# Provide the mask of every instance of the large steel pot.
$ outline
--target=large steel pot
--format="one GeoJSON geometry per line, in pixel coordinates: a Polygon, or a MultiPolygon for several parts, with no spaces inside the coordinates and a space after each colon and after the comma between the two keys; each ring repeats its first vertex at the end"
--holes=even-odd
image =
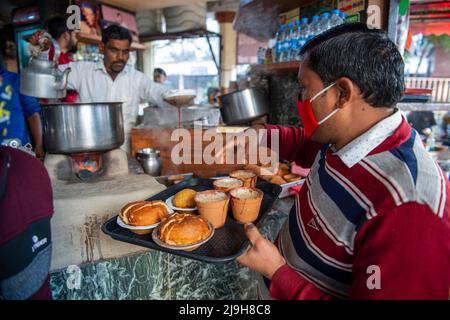
{"type": "Polygon", "coordinates": [[[227,124],[232,125],[245,123],[263,116],[269,112],[269,101],[264,93],[254,88],[250,88],[248,89],[240,90],[227,94],[219,96],[220,110],[223,121],[227,124]]]}
{"type": "Polygon", "coordinates": [[[122,109],[122,102],[118,103],[84,103],[62,104],[51,104],[43,105],[42,108],[44,127],[44,140],[48,153],[67,154],[85,152],[102,152],[111,150],[120,147],[124,141],[124,133],[122,109]]]}

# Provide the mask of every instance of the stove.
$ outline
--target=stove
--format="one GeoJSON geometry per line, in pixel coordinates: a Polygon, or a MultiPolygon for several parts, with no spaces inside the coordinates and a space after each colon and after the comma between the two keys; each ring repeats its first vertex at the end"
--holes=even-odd
{"type": "Polygon", "coordinates": [[[100,229],[103,222],[116,215],[125,204],[134,201],[145,199],[165,189],[165,186],[159,183],[152,177],[145,174],[137,161],[129,157],[122,149],[115,149],[104,153],[82,153],[69,155],[57,154],[47,154],[44,161],[52,183],[54,203],[54,214],[51,222],[52,226],[53,254],[51,270],[56,270],[64,268],[70,265],[78,265],[106,259],[114,258],[148,250],[144,248],[116,241],[102,233],[100,229]]]}

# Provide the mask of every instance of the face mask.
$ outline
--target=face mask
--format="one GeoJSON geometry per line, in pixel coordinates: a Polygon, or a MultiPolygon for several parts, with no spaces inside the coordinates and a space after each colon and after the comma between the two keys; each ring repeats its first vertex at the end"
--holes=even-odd
{"type": "Polygon", "coordinates": [[[307,101],[302,101],[298,98],[297,104],[299,113],[304,126],[307,137],[310,138],[320,125],[322,124],[330,118],[337,112],[341,109],[337,109],[333,111],[323,119],[319,121],[317,121],[313,113],[312,104],[314,100],[333,86],[336,84],[334,82],[320,91],[310,99],[306,100],[307,101]]]}

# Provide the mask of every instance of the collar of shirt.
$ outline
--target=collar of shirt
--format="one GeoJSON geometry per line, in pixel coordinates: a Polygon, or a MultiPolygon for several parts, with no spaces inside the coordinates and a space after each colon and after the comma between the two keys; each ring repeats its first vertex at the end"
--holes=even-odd
{"type": "Polygon", "coordinates": [[[333,145],[331,147],[332,152],[336,155],[350,168],[360,161],[387,138],[392,135],[402,122],[402,117],[401,112],[395,108],[395,112],[390,116],[377,123],[377,124],[361,135],[337,151],[333,145]]]}

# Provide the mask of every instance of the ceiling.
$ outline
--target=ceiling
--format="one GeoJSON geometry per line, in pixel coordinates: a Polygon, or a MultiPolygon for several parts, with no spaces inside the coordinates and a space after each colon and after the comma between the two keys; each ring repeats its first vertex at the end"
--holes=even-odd
{"type": "Polygon", "coordinates": [[[206,3],[208,0],[103,0],[100,2],[123,8],[133,11],[147,9],[154,9],[182,5],[186,5],[198,3],[206,3]]]}

